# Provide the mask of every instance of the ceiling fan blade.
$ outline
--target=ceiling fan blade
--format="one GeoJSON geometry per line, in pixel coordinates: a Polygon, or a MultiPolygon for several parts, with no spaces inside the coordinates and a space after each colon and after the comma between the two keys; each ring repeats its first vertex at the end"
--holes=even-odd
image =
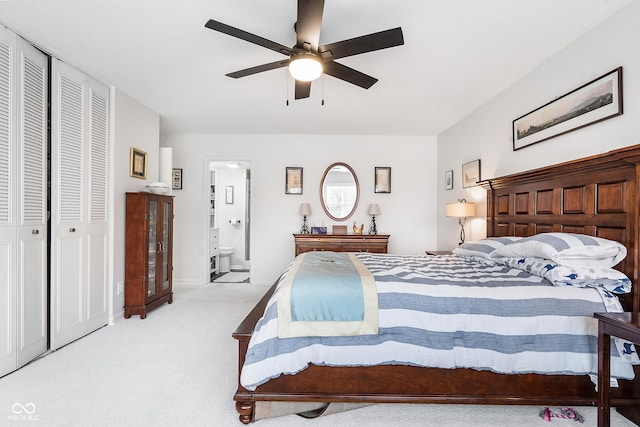
{"type": "Polygon", "coordinates": [[[297,39],[297,47],[306,51],[317,52],[318,48],[323,14],[324,0],[298,0],[298,7],[296,27],[297,39]]]}
{"type": "Polygon", "coordinates": [[[399,46],[404,44],[402,29],[399,27],[387,30],[334,43],[320,46],[318,50],[320,56],[324,59],[337,59],[392,47],[399,46]]]}
{"type": "Polygon", "coordinates": [[[374,84],[379,80],[377,79],[334,61],[324,62],[324,73],[342,80],[348,82],[366,89],[370,88],[374,84]]]}
{"type": "Polygon", "coordinates": [[[234,78],[238,78],[243,77],[262,72],[280,68],[288,66],[290,59],[286,59],[253,67],[226,74],[226,76],[234,78]]]}
{"type": "Polygon", "coordinates": [[[255,44],[288,56],[292,55],[294,52],[291,48],[250,33],[245,31],[211,19],[205,24],[205,27],[255,44]]]}
{"type": "Polygon", "coordinates": [[[296,80],[295,83],[295,99],[309,98],[310,94],[311,82],[305,82],[296,80]]]}

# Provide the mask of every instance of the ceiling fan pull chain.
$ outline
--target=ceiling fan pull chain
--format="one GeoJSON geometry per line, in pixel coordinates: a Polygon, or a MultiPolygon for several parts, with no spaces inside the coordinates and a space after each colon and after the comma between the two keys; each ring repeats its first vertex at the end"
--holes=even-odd
{"type": "Polygon", "coordinates": [[[324,106],[325,102],[324,96],[325,82],[325,76],[323,73],[322,78],[322,96],[321,105],[324,106]]]}
{"type": "Polygon", "coordinates": [[[289,87],[288,85],[289,77],[288,73],[285,73],[285,77],[286,93],[286,106],[289,106],[289,87]]]}

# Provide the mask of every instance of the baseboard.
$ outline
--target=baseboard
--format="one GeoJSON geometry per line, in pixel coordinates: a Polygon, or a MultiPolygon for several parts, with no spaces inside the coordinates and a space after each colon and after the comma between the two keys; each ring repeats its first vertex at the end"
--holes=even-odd
{"type": "Polygon", "coordinates": [[[114,313],[110,316],[109,317],[108,321],[108,325],[113,325],[116,321],[123,320],[124,318],[124,310],[121,310],[120,312],[114,313]]]}
{"type": "Polygon", "coordinates": [[[202,280],[194,278],[190,278],[188,279],[173,279],[172,284],[175,288],[175,286],[194,285],[203,285],[202,280]]]}

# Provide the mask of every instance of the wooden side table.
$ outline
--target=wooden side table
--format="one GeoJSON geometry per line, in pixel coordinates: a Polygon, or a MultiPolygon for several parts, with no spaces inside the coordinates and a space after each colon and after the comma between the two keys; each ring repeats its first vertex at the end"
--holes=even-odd
{"type": "MultiPolygon", "coordinates": [[[[615,336],[636,343],[640,343],[640,317],[638,313],[624,312],[626,313],[595,313],[594,315],[598,320],[598,427],[608,427],[610,423],[610,364],[611,336],[615,336]]],[[[635,405],[640,404],[636,400],[635,405]]],[[[631,405],[634,403],[624,402],[631,405]]]]}
{"type": "Polygon", "coordinates": [[[441,255],[451,255],[452,253],[451,251],[447,251],[431,250],[425,250],[426,255],[432,256],[441,255]]]}

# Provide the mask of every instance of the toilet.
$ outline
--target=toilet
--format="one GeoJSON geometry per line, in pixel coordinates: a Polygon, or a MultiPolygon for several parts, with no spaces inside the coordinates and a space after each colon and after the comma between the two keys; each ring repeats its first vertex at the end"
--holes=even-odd
{"type": "Polygon", "coordinates": [[[221,246],[219,249],[220,265],[220,273],[225,273],[230,272],[230,257],[234,252],[234,247],[225,247],[221,246]]]}

